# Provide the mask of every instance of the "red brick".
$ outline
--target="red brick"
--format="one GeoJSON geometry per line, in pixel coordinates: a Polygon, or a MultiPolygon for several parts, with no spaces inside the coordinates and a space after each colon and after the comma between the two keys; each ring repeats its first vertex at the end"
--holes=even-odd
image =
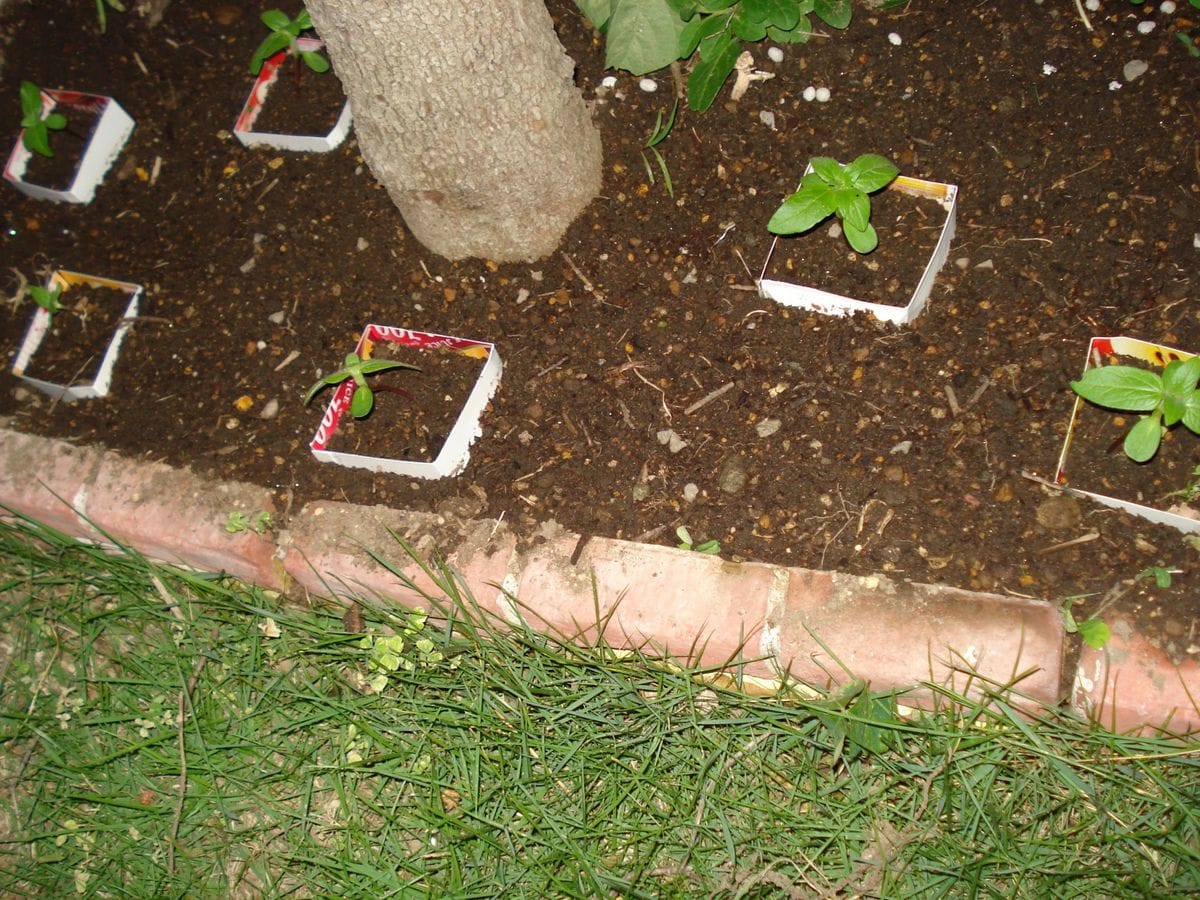
{"type": "Polygon", "coordinates": [[[455,545],[451,533],[461,538],[459,531],[448,529],[444,518],[434,514],[322,501],[309,504],[290,521],[283,562],[285,571],[295,584],[319,596],[375,598],[414,607],[430,607],[429,597],[440,601],[446,594],[404,550],[395,537],[401,537],[412,546],[423,561],[440,553],[461,576],[463,582],[482,609],[497,612],[498,585],[505,579],[516,542],[506,529],[497,529],[494,523],[480,520],[469,523],[467,537],[455,545]],[[401,578],[373,557],[372,553],[412,580],[415,589],[406,586],[401,578]],[[442,545],[436,541],[440,532],[447,536],[442,545]]]}
{"type": "Polygon", "coordinates": [[[1076,709],[1102,726],[1114,731],[1152,731],[1159,727],[1180,735],[1200,731],[1200,665],[1194,658],[1177,665],[1161,650],[1136,632],[1125,619],[1110,621],[1111,639],[1104,648],[1097,650],[1085,644],[1076,672],[1073,700],[1076,709]]]}
{"type": "MultiPolygon", "coordinates": [[[[520,612],[531,626],[588,643],[595,642],[598,623],[605,622],[604,637],[614,647],[643,649],[710,666],[719,666],[762,657],[762,628],[775,576],[771,566],[731,563],[705,554],[602,538],[588,539],[574,565],[570,561],[579,537],[569,534],[535,547],[525,556],[517,595],[520,612]]],[[[744,675],[771,676],[774,666],[762,661],[746,664],[744,675]]]]}
{"type": "MultiPolygon", "coordinates": [[[[786,602],[770,610],[769,627],[778,634],[779,658],[795,678],[810,684],[844,683],[850,680],[842,665],[856,677],[868,680],[873,691],[906,688],[924,682],[945,686],[960,694],[984,685],[993,687],[1010,683],[1019,675],[1031,672],[1020,680],[1016,690],[1049,705],[1057,702],[1061,675],[1062,623],[1057,610],[1047,603],[926,585],[895,582],[881,576],[862,577],[793,568],[786,602]]],[[[927,704],[932,695],[925,687],[909,696],[927,704]]]]}
{"type": "Polygon", "coordinates": [[[62,441],[32,436],[0,427],[0,503],[67,534],[79,537],[82,533],[82,526],[71,505],[83,499],[83,490],[94,478],[100,466],[101,453],[88,448],[79,448],[62,441]]]}
{"type": "Polygon", "coordinates": [[[79,510],[99,529],[90,535],[103,540],[100,532],[156,560],[182,564],[206,571],[224,572],[242,580],[277,590],[283,587],[272,538],[249,531],[232,535],[224,528],[232,512],[241,511],[250,519],[259,511],[277,514],[271,491],[238,482],[215,482],[160,463],[135,462],[107,452],[79,510]]]}

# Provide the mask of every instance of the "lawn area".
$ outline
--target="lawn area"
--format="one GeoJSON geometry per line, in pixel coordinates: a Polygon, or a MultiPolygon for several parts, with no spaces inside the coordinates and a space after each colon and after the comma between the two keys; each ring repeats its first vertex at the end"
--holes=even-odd
{"type": "Polygon", "coordinates": [[[355,613],[280,597],[221,577],[156,565],[133,553],[107,554],[28,521],[0,523],[0,891],[3,895],[164,896],[868,896],[1180,896],[1200,893],[1200,749],[1194,741],[1113,736],[1057,711],[1031,721],[1013,712],[1014,695],[993,696],[988,707],[945,695],[943,709],[919,718],[901,716],[896,699],[857,687],[831,697],[797,688],[766,699],[715,686],[708,674],[604,647],[578,648],[536,633],[479,622],[449,571],[435,570],[445,594],[428,602],[451,620],[362,601],[355,613]]]}

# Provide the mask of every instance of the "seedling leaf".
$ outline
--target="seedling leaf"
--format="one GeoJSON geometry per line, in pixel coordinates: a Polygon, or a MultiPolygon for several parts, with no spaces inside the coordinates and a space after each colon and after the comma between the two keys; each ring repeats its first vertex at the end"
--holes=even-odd
{"type": "Polygon", "coordinates": [[[1146,462],[1154,456],[1160,444],[1163,428],[1157,415],[1151,415],[1140,419],[1130,430],[1126,436],[1123,447],[1124,451],[1129,458],[1137,462],[1146,462]]]}
{"type": "Polygon", "coordinates": [[[845,174],[856,188],[868,194],[884,188],[900,174],[898,168],[883,156],[868,153],[859,156],[845,167],[845,174]]]}
{"type": "Polygon", "coordinates": [[[1107,408],[1125,411],[1149,411],[1158,407],[1163,395],[1162,379],[1154,372],[1129,366],[1114,365],[1091,368],[1080,379],[1071,383],[1072,389],[1086,400],[1107,408]]]}
{"type": "Polygon", "coordinates": [[[733,70],[740,52],[740,43],[727,33],[721,33],[700,43],[700,60],[696,65],[688,79],[688,106],[695,111],[704,111],[711,106],[725,81],[733,70]]]}

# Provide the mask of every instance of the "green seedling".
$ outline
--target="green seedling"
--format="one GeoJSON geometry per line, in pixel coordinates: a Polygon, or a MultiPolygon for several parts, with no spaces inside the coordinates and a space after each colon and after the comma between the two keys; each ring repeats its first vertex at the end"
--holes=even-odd
{"type": "Polygon", "coordinates": [[[670,133],[675,121],[678,105],[676,101],[665,121],[661,109],[657,114],[655,125],[644,146],[642,157],[650,185],[655,183],[654,171],[644,151],[648,149],[656,161],[660,170],[669,196],[673,199],[673,186],[668,167],[663,156],[657,148],[667,137],[670,133]]]}
{"type": "Polygon", "coordinates": [[[1200,465],[1197,465],[1193,470],[1191,479],[1185,487],[1179,490],[1168,493],[1165,498],[1178,497],[1185,503],[1190,503],[1196,500],[1200,495],[1200,465]]]}
{"type": "Polygon", "coordinates": [[[1110,629],[1104,621],[1097,617],[1093,616],[1081,622],[1076,620],[1071,609],[1073,602],[1073,598],[1069,598],[1063,602],[1062,610],[1065,630],[1069,634],[1078,634],[1087,644],[1095,649],[1102,649],[1107,643],[1111,636],[1110,629]]]}
{"type": "Polygon", "coordinates": [[[51,289],[35,285],[29,285],[27,289],[31,297],[37,305],[44,309],[52,316],[58,313],[62,308],[60,299],[62,291],[62,285],[57,285],[51,289]]]}
{"type": "Polygon", "coordinates": [[[1149,566],[1137,575],[1137,579],[1153,579],[1157,587],[1161,589],[1166,589],[1170,587],[1172,583],[1172,576],[1179,573],[1180,570],[1167,568],[1162,566],[1149,566]]]}
{"type": "Polygon", "coordinates": [[[330,69],[330,62],[318,52],[301,50],[298,45],[297,40],[301,33],[313,29],[309,12],[304,8],[292,19],[276,8],[262,12],[260,19],[271,31],[254,52],[249,65],[250,74],[258,74],[265,60],[281,50],[288,48],[296,55],[315,73],[324,73],[330,69]]]}
{"type": "Polygon", "coordinates": [[[376,634],[365,635],[359,642],[359,647],[367,651],[368,684],[372,693],[378,693],[385,688],[390,677],[402,671],[413,672],[418,667],[433,667],[444,661],[445,656],[423,632],[427,621],[427,613],[418,609],[403,614],[401,632],[388,635],[376,634]]]}
{"type": "Polygon", "coordinates": [[[859,253],[870,253],[878,245],[878,236],[870,223],[871,207],[869,195],[884,188],[896,178],[898,170],[888,159],[876,154],[863,154],[845,166],[830,158],[817,157],[810,160],[811,170],[805,174],[797,191],[785,199],[768,223],[768,229],[776,235],[789,235],[807,232],[832,215],[837,215],[849,244],[859,253]]]}
{"type": "Polygon", "coordinates": [[[226,532],[233,534],[246,532],[252,530],[258,534],[262,534],[274,526],[271,514],[266,511],[260,511],[251,519],[244,513],[240,511],[231,512],[225,525],[226,532]]]}
{"type": "Polygon", "coordinates": [[[317,381],[308,391],[303,404],[308,405],[316,394],[326,386],[338,385],[350,378],[357,384],[351,401],[350,412],[356,418],[363,418],[370,414],[374,405],[374,395],[366,381],[366,376],[382,371],[401,368],[420,371],[419,367],[396,361],[382,360],[361,360],[356,353],[350,353],[345,358],[343,368],[317,381]]]}
{"type": "Polygon", "coordinates": [[[1164,432],[1181,421],[1192,432],[1200,435],[1200,356],[1185,360],[1171,360],[1161,372],[1124,365],[1101,366],[1088,369],[1080,380],[1071,382],[1072,389],[1085,400],[1112,410],[1145,413],[1126,435],[1123,445],[1125,455],[1137,462],[1146,462],[1156,454],[1164,432]]]}
{"type": "Polygon", "coordinates": [[[107,7],[111,7],[119,12],[125,12],[126,8],[121,0],[96,0],[96,9],[100,32],[106,34],[107,24],[107,7]]]}
{"type": "Polygon", "coordinates": [[[720,553],[720,545],[718,540],[709,540],[699,544],[694,544],[688,529],[684,526],[680,526],[675,530],[680,542],[677,549],[715,555],[720,553]]]}
{"type": "Polygon", "coordinates": [[[52,112],[43,119],[42,93],[37,85],[28,81],[22,81],[20,87],[20,99],[22,111],[22,140],[26,149],[48,158],[54,155],[49,143],[49,131],[65,129],[68,120],[61,113],[52,112]]]}

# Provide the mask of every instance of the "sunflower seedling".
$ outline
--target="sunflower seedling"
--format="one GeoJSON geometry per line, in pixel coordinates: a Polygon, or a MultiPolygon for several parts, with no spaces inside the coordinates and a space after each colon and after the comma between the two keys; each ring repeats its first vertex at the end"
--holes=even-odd
{"type": "Polygon", "coordinates": [[[420,371],[419,367],[396,361],[382,360],[362,360],[356,353],[349,353],[345,358],[342,368],[319,380],[310,387],[305,397],[304,404],[308,405],[316,394],[326,386],[336,386],[350,378],[357,384],[351,400],[350,411],[355,418],[363,418],[370,414],[374,405],[374,395],[366,381],[366,376],[386,370],[401,368],[420,371]]]}
{"type": "Polygon", "coordinates": [[[870,221],[871,207],[869,195],[883,189],[897,177],[898,169],[888,159],[876,154],[864,154],[844,165],[829,157],[815,157],[810,162],[810,169],[803,177],[797,191],[786,198],[768,222],[768,231],[778,235],[791,235],[807,232],[832,215],[837,215],[846,238],[855,251],[865,254],[874,251],[879,239],[870,221]]]}
{"type": "Polygon", "coordinates": [[[300,34],[313,28],[309,12],[303,8],[294,18],[290,18],[279,9],[265,10],[260,17],[261,21],[271,30],[271,34],[262,41],[252,56],[249,66],[250,74],[258,74],[265,60],[287,47],[304,62],[313,72],[324,73],[330,69],[330,62],[318,52],[301,49],[297,42],[300,34]]]}
{"type": "Polygon", "coordinates": [[[42,93],[37,85],[28,81],[22,81],[20,87],[20,99],[22,111],[22,140],[26,149],[48,158],[54,155],[49,143],[49,132],[65,129],[67,122],[65,116],[57,112],[52,112],[43,119],[42,93]]]}
{"type": "Polygon", "coordinates": [[[1123,442],[1124,453],[1138,463],[1150,460],[1158,450],[1163,435],[1171,427],[1181,422],[1193,433],[1200,435],[1200,357],[1193,357],[1185,361],[1177,359],[1168,363],[1161,372],[1124,365],[1099,366],[1087,370],[1080,380],[1071,382],[1070,386],[1082,398],[1096,405],[1117,411],[1146,413],[1131,427],[1123,442]]]}

